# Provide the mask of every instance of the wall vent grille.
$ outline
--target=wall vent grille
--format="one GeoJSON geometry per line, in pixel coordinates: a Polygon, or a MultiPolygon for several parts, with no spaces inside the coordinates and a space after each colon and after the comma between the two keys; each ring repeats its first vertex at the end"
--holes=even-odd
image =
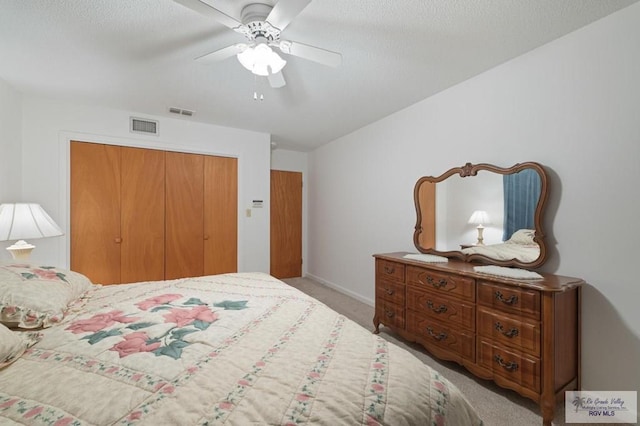
{"type": "Polygon", "coordinates": [[[169,110],[169,112],[176,114],[187,116],[193,116],[194,112],[195,111],[183,109],[175,107],[170,107],[169,110]]]}
{"type": "Polygon", "coordinates": [[[130,117],[130,131],[135,133],[152,134],[158,136],[158,125],[159,125],[158,121],[138,118],[130,117]]]}

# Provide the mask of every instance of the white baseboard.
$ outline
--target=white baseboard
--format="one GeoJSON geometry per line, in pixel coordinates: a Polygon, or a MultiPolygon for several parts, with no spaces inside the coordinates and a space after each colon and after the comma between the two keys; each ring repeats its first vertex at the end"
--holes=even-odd
{"type": "Polygon", "coordinates": [[[374,307],[375,305],[374,300],[364,297],[361,295],[345,288],[339,285],[326,280],[322,278],[309,273],[304,276],[307,277],[339,292],[355,299],[370,306],[374,307]]]}

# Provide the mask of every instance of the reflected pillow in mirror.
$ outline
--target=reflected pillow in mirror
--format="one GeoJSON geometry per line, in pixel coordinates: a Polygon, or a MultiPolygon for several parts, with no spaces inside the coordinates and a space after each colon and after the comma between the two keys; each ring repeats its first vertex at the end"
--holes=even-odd
{"type": "Polygon", "coordinates": [[[78,301],[93,285],[87,277],[79,273],[59,268],[18,262],[13,261],[8,263],[0,263],[0,323],[10,327],[33,328],[48,327],[60,322],[70,305],[78,301]]]}
{"type": "Polygon", "coordinates": [[[538,245],[534,242],[535,230],[529,229],[521,229],[515,232],[514,232],[510,239],[505,242],[510,244],[529,245],[538,245]]]}
{"type": "Polygon", "coordinates": [[[0,369],[7,366],[19,358],[24,352],[28,348],[39,341],[41,337],[40,333],[36,332],[18,332],[10,330],[0,323],[0,369]]]}

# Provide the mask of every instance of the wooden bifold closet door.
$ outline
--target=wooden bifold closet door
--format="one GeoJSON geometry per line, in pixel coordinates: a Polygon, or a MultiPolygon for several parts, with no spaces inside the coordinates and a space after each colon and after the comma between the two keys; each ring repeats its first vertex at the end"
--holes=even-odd
{"type": "Polygon", "coordinates": [[[204,268],[203,243],[204,205],[204,176],[203,157],[199,155],[170,152],[166,152],[167,165],[166,186],[166,243],[167,251],[165,271],[166,279],[172,279],[203,274],[204,268]]]}
{"type": "Polygon", "coordinates": [[[95,283],[110,284],[169,279],[237,271],[237,159],[79,142],[71,142],[71,268],[86,275],[95,283]]]}
{"type": "Polygon", "coordinates": [[[270,247],[271,254],[270,261],[270,272],[274,277],[282,279],[302,276],[302,173],[298,172],[271,170],[271,206],[270,226],[271,230],[270,247]]]}

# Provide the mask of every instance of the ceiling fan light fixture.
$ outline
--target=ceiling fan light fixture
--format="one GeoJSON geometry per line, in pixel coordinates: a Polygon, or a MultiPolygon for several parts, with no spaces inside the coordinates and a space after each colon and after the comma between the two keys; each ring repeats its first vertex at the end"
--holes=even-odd
{"type": "Polygon", "coordinates": [[[280,72],[287,63],[265,43],[259,43],[254,47],[248,47],[238,54],[237,57],[240,63],[248,70],[257,75],[266,76],[280,72]]]}

